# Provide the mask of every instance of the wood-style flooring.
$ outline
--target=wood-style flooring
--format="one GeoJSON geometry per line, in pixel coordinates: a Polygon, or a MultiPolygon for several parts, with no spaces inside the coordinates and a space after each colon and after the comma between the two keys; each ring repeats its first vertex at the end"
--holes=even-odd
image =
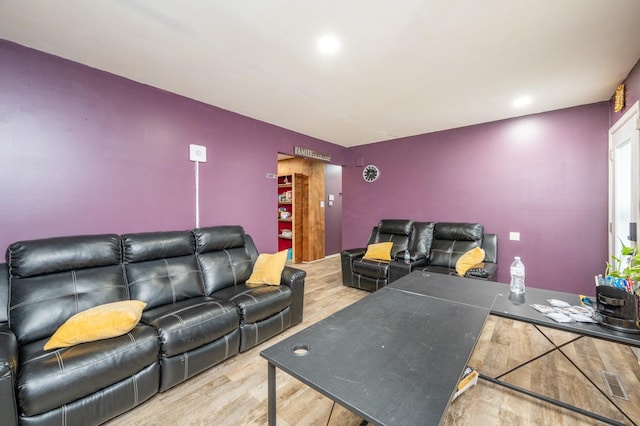
{"type": "MultiPolygon", "coordinates": [[[[341,285],[340,257],[334,256],[314,263],[293,265],[306,271],[304,322],[252,349],[238,355],[165,392],[155,396],[140,406],[111,421],[107,425],[267,425],[267,362],[259,356],[260,351],[359,300],[370,293],[341,285]]],[[[562,348],[594,383],[585,380],[564,357],[556,352],[546,356],[504,377],[508,382],[560,399],[613,418],[624,424],[640,423],[640,365],[629,347],[589,338],[583,338],[562,348]],[[602,370],[619,374],[630,401],[614,398],[609,401],[596,390],[595,386],[605,389],[602,370]],[[620,415],[612,408],[614,403],[621,407],[629,418],[620,415]]],[[[442,423],[447,425],[597,425],[601,423],[514,392],[480,379],[477,384],[450,404],[442,423]]],[[[469,363],[485,375],[497,376],[517,365],[553,347],[549,340],[557,344],[566,342],[577,336],[549,329],[536,330],[532,325],[490,316],[469,363]]],[[[310,425],[359,426],[362,419],[276,368],[277,396],[277,422],[279,426],[310,425]]]]}
{"type": "MultiPolygon", "coordinates": [[[[542,327],[537,328],[530,324],[490,315],[468,364],[487,376],[494,377],[504,375],[501,380],[517,386],[598,414],[626,425],[640,424],[640,367],[637,357],[628,346],[542,327]],[[608,396],[609,392],[602,371],[618,374],[629,400],[608,396]],[[554,349],[554,344],[561,347],[564,354],[554,351],[510,373],[511,369],[554,349]],[[586,379],[576,368],[586,373],[586,379]],[[617,407],[626,414],[621,414],[617,407]]],[[[480,422],[490,425],[599,425],[603,423],[515,392],[481,379],[476,385],[450,404],[443,423],[447,425],[476,425],[480,422]]]]}

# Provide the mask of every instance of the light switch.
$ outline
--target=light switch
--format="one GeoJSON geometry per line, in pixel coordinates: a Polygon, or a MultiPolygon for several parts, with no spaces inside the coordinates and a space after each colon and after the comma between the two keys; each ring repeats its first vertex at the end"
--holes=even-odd
{"type": "Polygon", "coordinates": [[[520,233],[518,232],[510,232],[509,237],[510,240],[513,241],[520,241],[520,233]]]}
{"type": "Polygon", "coordinates": [[[330,201],[334,201],[334,196],[333,194],[329,194],[328,196],[328,200],[330,201]]]}

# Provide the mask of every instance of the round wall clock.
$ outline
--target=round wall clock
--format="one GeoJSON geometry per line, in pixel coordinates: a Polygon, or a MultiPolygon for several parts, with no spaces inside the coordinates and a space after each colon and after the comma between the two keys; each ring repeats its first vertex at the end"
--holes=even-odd
{"type": "Polygon", "coordinates": [[[363,179],[367,182],[373,182],[378,179],[379,175],[380,177],[380,172],[377,166],[373,165],[368,165],[364,167],[363,172],[363,179]]]}

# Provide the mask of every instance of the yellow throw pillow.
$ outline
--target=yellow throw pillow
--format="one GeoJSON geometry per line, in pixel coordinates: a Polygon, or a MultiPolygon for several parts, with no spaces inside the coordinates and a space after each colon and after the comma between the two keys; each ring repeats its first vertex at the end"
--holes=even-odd
{"type": "Polygon", "coordinates": [[[248,284],[257,284],[280,285],[282,272],[286,262],[288,254],[288,249],[274,254],[260,254],[258,257],[254,266],[252,274],[246,282],[248,284]]]}
{"type": "Polygon", "coordinates": [[[393,242],[385,242],[381,243],[372,244],[368,245],[366,252],[362,258],[368,260],[383,261],[391,261],[391,250],[393,246],[393,242]]]}
{"type": "Polygon", "coordinates": [[[479,247],[475,247],[465,253],[460,257],[456,263],[456,271],[460,276],[464,276],[469,269],[473,266],[483,261],[485,257],[485,251],[479,247]]]}
{"type": "Polygon", "coordinates": [[[139,322],[146,303],[136,300],[129,300],[100,305],[80,312],[70,318],[56,330],[54,334],[42,349],[47,350],[72,346],[81,343],[116,337],[127,333],[133,329],[139,322]]]}

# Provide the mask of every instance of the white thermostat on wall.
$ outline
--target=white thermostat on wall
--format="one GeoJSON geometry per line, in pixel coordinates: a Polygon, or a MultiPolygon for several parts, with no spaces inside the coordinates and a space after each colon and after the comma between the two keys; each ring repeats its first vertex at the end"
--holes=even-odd
{"type": "Polygon", "coordinates": [[[190,161],[199,162],[206,162],[206,147],[204,146],[197,145],[193,144],[189,144],[189,159],[190,161]]]}

